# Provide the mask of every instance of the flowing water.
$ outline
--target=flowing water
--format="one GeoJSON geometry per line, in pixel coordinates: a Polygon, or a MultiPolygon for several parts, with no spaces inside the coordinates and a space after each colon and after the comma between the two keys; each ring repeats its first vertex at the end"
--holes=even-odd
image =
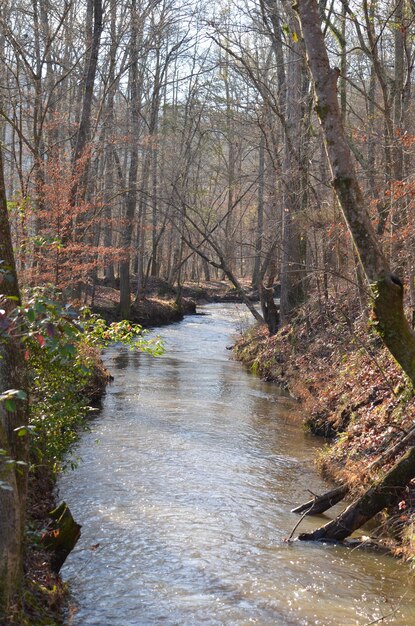
{"type": "MultiPolygon", "coordinates": [[[[265,383],[248,374],[225,350],[240,321],[238,308],[233,305],[210,305],[203,308],[205,315],[192,317],[160,331],[166,342],[166,354],[159,358],[112,348],[106,354],[107,363],[115,377],[106,395],[102,410],[92,424],[91,431],[83,435],[78,450],[81,461],[77,469],[59,480],[60,494],[83,527],[82,538],[63,569],[63,577],[70,581],[77,607],[67,622],[76,626],[215,625],[362,625],[387,615],[382,624],[415,624],[415,583],[408,567],[384,556],[339,547],[297,542],[290,544],[283,542],[298,519],[289,509],[308,498],[307,488],[320,493],[327,488],[312,467],[318,441],[303,432],[296,417],[297,407],[273,385],[265,383]]],[[[303,520],[302,531],[322,523],[323,517],[303,520]]]]}

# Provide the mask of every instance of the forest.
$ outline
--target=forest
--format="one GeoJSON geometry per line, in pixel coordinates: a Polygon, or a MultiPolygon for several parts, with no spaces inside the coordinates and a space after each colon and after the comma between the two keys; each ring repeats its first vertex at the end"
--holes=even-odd
{"type": "Polygon", "coordinates": [[[382,538],[396,554],[413,561],[415,507],[412,503],[415,475],[415,332],[415,116],[414,112],[415,4],[412,0],[217,0],[212,3],[183,0],[2,0],[0,8],[0,393],[0,609],[10,624],[52,624],[37,617],[45,595],[32,580],[29,600],[21,601],[28,571],[39,570],[39,560],[27,537],[27,519],[37,528],[53,504],[52,488],[95,398],[101,396],[110,376],[100,360],[100,350],[115,340],[156,355],[164,352],[161,340],[147,338],[141,327],[156,320],[152,306],[169,307],[172,321],[188,311],[215,285],[249,308],[256,325],[236,341],[234,353],[258,375],[284,385],[301,401],[309,430],[331,442],[319,460],[320,472],[337,483],[337,491],[310,500],[308,513],[321,499],[323,511],[345,497],[353,503],[331,522],[298,537],[303,540],[344,540],[373,516],[380,520],[382,538]],[[48,491],[50,498],[36,509],[38,489],[48,491]]]}

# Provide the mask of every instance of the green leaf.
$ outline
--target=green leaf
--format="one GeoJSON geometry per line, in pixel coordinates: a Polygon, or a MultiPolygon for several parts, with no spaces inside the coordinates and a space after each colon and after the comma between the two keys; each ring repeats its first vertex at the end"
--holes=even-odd
{"type": "Polygon", "coordinates": [[[5,409],[10,412],[12,412],[16,410],[16,404],[14,400],[10,398],[6,398],[4,402],[5,409]]]}
{"type": "Polygon", "coordinates": [[[27,316],[29,320],[29,321],[34,322],[36,319],[36,313],[34,309],[32,308],[31,308],[27,310],[27,316]]]}
{"type": "Polygon", "coordinates": [[[14,397],[20,400],[25,400],[27,399],[27,395],[25,391],[21,390],[15,390],[14,394],[14,397]]]}

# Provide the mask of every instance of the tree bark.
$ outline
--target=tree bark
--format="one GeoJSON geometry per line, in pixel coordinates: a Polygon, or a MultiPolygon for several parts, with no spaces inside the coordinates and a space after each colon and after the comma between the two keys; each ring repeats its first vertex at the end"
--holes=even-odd
{"type": "MultiPolygon", "coordinates": [[[[103,13],[102,0],[89,0],[88,5],[88,15],[93,15],[93,21],[92,30],[89,43],[90,49],[87,68],[85,73],[82,108],[80,122],[77,134],[73,158],[74,173],[76,174],[76,168],[80,158],[82,157],[88,141],[90,137],[92,104],[94,92],[94,86],[97,69],[101,35],[103,28],[103,13]]],[[[84,170],[80,180],[76,176],[72,192],[72,198],[75,203],[78,192],[83,193],[86,179],[84,170]]],[[[86,28],[90,29],[91,25],[88,23],[86,28]]]]}
{"type": "Polygon", "coordinates": [[[130,55],[129,87],[131,108],[130,119],[130,133],[131,137],[130,158],[128,177],[128,191],[125,202],[126,206],[125,216],[121,236],[121,244],[124,250],[119,272],[120,282],[120,293],[119,312],[121,317],[127,320],[130,316],[131,304],[131,293],[130,272],[133,223],[136,214],[137,200],[137,180],[139,161],[140,111],[141,107],[141,90],[139,82],[138,53],[141,42],[142,31],[139,27],[139,19],[136,0],[131,1],[131,35],[129,57],[130,55]]]}
{"type": "Polygon", "coordinates": [[[259,289],[259,278],[264,232],[263,234],[264,224],[264,197],[265,175],[265,140],[263,134],[261,134],[259,148],[258,179],[258,189],[257,212],[257,216],[255,242],[255,255],[253,272],[252,283],[253,289],[259,289]]]}
{"type": "MultiPolygon", "coordinates": [[[[22,563],[25,508],[27,489],[27,471],[25,466],[19,472],[14,464],[6,464],[9,459],[27,462],[27,438],[18,436],[16,429],[27,424],[27,401],[18,400],[16,404],[16,409],[12,411],[6,410],[4,402],[0,402],[0,449],[5,450],[5,455],[0,457],[0,623],[14,593],[18,590],[23,571],[22,563]]],[[[5,298],[2,307],[8,312],[20,303],[20,298],[8,216],[4,179],[2,153],[0,148],[0,260],[4,262],[0,269],[7,271],[7,278],[0,274],[0,289],[5,298]]],[[[5,334],[0,337],[0,393],[11,389],[26,390],[25,365],[21,348],[18,340],[5,334]]]]}
{"type": "MultiPolygon", "coordinates": [[[[301,221],[301,215],[307,204],[306,186],[307,172],[303,165],[306,160],[305,155],[304,136],[307,128],[304,122],[306,110],[305,104],[306,92],[304,82],[304,65],[303,44],[299,40],[291,42],[286,60],[283,50],[282,28],[283,22],[276,1],[264,0],[264,6],[268,12],[272,27],[272,43],[276,60],[278,89],[277,96],[279,111],[284,120],[283,124],[285,143],[282,164],[282,178],[284,183],[282,219],[282,248],[280,313],[282,322],[288,321],[294,312],[305,300],[306,260],[306,238],[301,221]]],[[[296,18],[288,5],[285,18],[287,20],[290,31],[294,33],[297,27],[296,18]]]]}
{"type": "Polygon", "coordinates": [[[326,511],[345,498],[349,490],[348,485],[341,485],[336,488],[331,490],[320,496],[317,496],[301,505],[300,505],[290,510],[292,512],[300,514],[304,514],[308,516],[320,514],[326,511]]]}
{"type": "Polygon", "coordinates": [[[262,279],[259,282],[259,287],[261,307],[264,320],[267,325],[270,335],[275,335],[279,327],[280,322],[279,309],[275,303],[274,298],[274,283],[276,272],[276,265],[275,260],[271,260],[269,265],[267,282],[265,285],[262,279]]]}

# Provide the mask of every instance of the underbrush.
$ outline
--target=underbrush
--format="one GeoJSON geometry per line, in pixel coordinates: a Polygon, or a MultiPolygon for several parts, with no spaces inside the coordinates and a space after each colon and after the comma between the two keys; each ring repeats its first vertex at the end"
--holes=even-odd
{"type": "MultiPolygon", "coordinates": [[[[264,327],[253,327],[235,343],[235,356],[262,378],[285,385],[300,402],[306,428],[315,434],[327,438],[328,442],[317,459],[317,465],[324,476],[338,483],[347,483],[350,489],[350,498],[355,497],[374,480],[380,479],[397,458],[396,454],[388,455],[387,460],[376,469],[370,469],[370,465],[381,458],[415,426],[415,400],[413,388],[371,327],[367,316],[356,317],[351,310],[347,313],[335,304],[324,313],[307,311],[271,338],[264,327]]],[[[397,507],[384,513],[378,519],[377,536],[392,546],[396,553],[411,559],[415,559],[415,480],[397,507]]],[[[399,450],[399,456],[405,451],[404,447],[399,450]]],[[[406,445],[414,445],[411,439],[406,445]]]]}

